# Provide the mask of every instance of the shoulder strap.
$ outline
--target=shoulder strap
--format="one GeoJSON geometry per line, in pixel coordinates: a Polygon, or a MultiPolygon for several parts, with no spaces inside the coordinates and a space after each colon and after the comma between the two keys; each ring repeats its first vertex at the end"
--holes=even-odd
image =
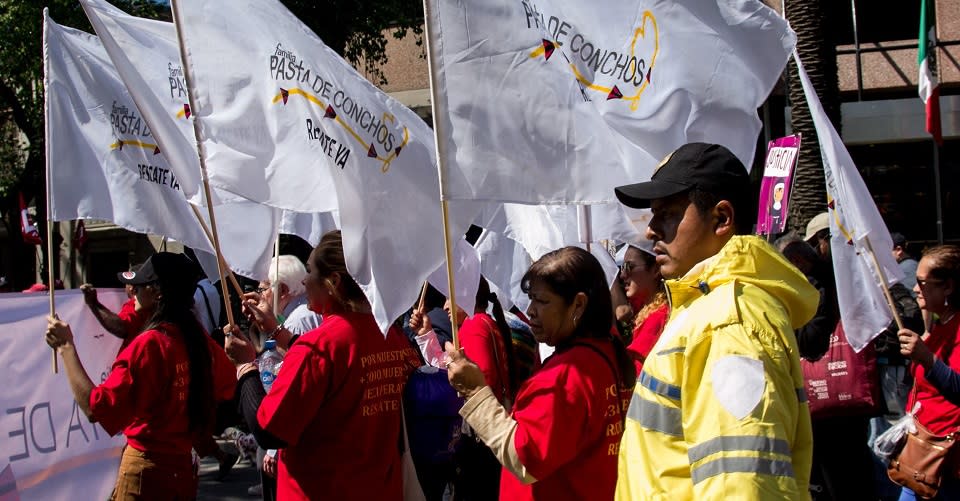
{"type": "MultiPolygon", "coordinates": [[[[512,405],[514,397],[510,392],[511,383],[509,380],[509,370],[507,375],[502,374],[502,365],[500,359],[500,353],[497,341],[494,336],[498,337],[505,342],[500,332],[499,327],[495,322],[491,325],[491,321],[485,316],[480,317],[485,325],[492,327],[491,336],[491,342],[496,366],[496,370],[500,380],[502,393],[506,401],[504,405],[508,410],[512,409],[512,405]]],[[[505,361],[509,364],[511,360],[505,361]]]]}

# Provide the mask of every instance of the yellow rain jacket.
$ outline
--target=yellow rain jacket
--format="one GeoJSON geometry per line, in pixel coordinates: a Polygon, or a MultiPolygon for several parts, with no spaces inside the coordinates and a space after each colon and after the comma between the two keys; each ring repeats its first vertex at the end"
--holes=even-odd
{"type": "Polygon", "coordinates": [[[812,319],[820,297],[804,276],[770,245],[756,236],[735,236],[716,255],[698,264],[681,279],[666,281],[671,307],[670,320],[645,362],[632,397],[620,449],[616,499],[621,500],[786,500],[809,499],[808,487],[812,457],[812,430],[794,330],[812,319]]]}

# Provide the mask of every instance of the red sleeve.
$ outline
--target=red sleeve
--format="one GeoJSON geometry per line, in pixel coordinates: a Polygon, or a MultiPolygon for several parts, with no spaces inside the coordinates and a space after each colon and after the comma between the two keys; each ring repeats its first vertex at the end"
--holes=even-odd
{"type": "Polygon", "coordinates": [[[118,317],[125,326],[128,335],[134,335],[139,334],[141,329],[144,327],[146,319],[144,315],[140,312],[136,311],[136,302],[134,298],[131,298],[125,302],[118,313],[118,317]]]}
{"type": "Polygon", "coordinates": [[[665,305],[651,313],[633,332],[633,339],[627,350],[631,356],[638,363],[638,371],[639,371],[659,337],[666,323],[668,316],[668,307],[665,305]]]}
{"type": "Polygon", "coordinates": [[[282,367],[273,383],[270,392],[263,398],[257,413],[257,419],[261,428],[288,444],[295,444],[306,427],[312,420],[325,399],[330,375],[333,368],[333,362],[320,352],[313,343],[301,338],[286,354],[282,367]]]}
{"type": "Polygon", "coordinates": [[[138,401],[138,388],[149,388],[161,386],[163,377],[157,370],[164,365],[156,362],[162,357],[158,345],[150,341],[154,335],[160,335],[155,331],[149,331],[134,339],[132,343],[118,355],[106,380],[92,390],[89,403],[94,419],[111,435],[117,434],[130,424],[144,402],[138,401]]]}
{"type": "Polygon", "coordinates": [[[236,387],[236,369],[234,365],[227,356],[223,348],[208,336],[206,337],[211,354],[212,362],[212,369],[214,385],[214,399],[219,402],[226,401],[233,398],[236,387]]]}
{"type": "Polygon", "coordinates": [[[494,353],[494,344],[488,324],[479,313],[464,321],[459,332],[461,345],[466,356],[475,363],[483,372],[486,385],[491,387],[496,393],[501,391],[498,375],[497,363],[494,353]]]}
{"type": "Polygon", "coordinates": [[[590,416],[595,414],[598,419],[603,419],[602,408],[592,412],[590,401],[585,393],[586,387],[581,377],[568,365],[550,365],[529,379],[518,396],[513,416],[518,424],[515,435],[514,444],[520,460],[534,478],[545,478],[576,457],[584,446],[583,440],[588,432],[590,416]]]}

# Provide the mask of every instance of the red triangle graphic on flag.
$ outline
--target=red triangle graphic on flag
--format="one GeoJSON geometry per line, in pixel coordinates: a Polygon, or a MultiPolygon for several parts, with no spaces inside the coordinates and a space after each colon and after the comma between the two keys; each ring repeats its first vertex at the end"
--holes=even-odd
{"type": "Polygon", "coordinates": [[[544,53],[545,57],[545,60],[549,60],[553,53],[556,47],[554,43],[546,39],[542,39],[543,46],[545,51],[544,53]]]}
{"type": "Polygon", "coordinates": [[[376,158],[378,157],[377,152],[373,144],[371,144],[368,151],[367,156],[371,158],[376,158]]]}
{"type": "Polygon", "coordinates": [[[183,108],[184,108],[185,118],[187,118],[189,119],[191,115],[191,112],[190,107],[188,103],[184,103],[183,108]]]}
{"type": "Polygon", "coordinates": [[[160,153],[160,150],[158,146],[156,148],[155,146],[154,153],[152,154],[156,155],[160,153]]]}
{"type": "Polygon", "coordinates": [[[289,95],[289,91],[285,89],[281,88],[280,87],[280,91],[284,106],[285,104],[286,106],[288,99],[289,95]]]}
{"type": "Polygon", "coordinates": [[[329,118],[331,119],[336,118],[337,114],[336,112],[331,105],[328,105],[325,111],[325,118],[329,118]]]}
{"type": "Polygon", "coordinates": [[[623,96],[621,92],[616,85],[611,90],[607,97],[607,100],[616,99],[621,99],[623,96]]]}
{"type": "Polygon", "coordinates": [[[847,243],[847,245],[853,246],[853,241],[852,239],[848,239],[846,243],[847,243]]]}
{"type": "Polygon", "coordinates": [[[403,148],[399,146],[393,151],[395,152],[395,156],[399,156],[400,153],[402,149],[403,148]]]}
{"type": "Polygon", "coordinates": [[[831,200],[827,203],[828,209],[833,210],[835,209],[835,201],[831,200]]]}
{"type": "Polygon", "coordinates": [[[650,83],[652,70],[652,67],[648,69],[645,79],[646,79],[647,83],[650,83]]]}
{"type": "Polygon", "coordinates": [[[5,501],[19,501],[20,499],[19,493],[17,489],[16,480],[12,470],[11,465],[7,465],[0,474],[0,500],[5,501]]]}
{"type": "Polygon", "coordinates": [[[122,140],[118,139],[118,151],[122,151],[123,147],[124,144],[122,140]]]}

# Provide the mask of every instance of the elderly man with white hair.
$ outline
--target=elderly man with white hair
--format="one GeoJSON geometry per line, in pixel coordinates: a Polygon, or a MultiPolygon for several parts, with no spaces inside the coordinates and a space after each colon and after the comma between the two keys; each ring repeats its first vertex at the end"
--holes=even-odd
{"type": "Polygon", "coordinates": [[[261,334],[276,340],[279,348],[285,351],[301,335],[318,327],[322,321],[322,316],[309,310],[303,280],[307,274],[305,267],[299,259],[292,255],[283,255],[271,259],[269,278],[260,282],[257,291],[245,294],[243,298],[244,312],[249,320],[260,329],[261,334]],[[274,312],[274,294],[277,294],[277,308],[274,312]]]}

